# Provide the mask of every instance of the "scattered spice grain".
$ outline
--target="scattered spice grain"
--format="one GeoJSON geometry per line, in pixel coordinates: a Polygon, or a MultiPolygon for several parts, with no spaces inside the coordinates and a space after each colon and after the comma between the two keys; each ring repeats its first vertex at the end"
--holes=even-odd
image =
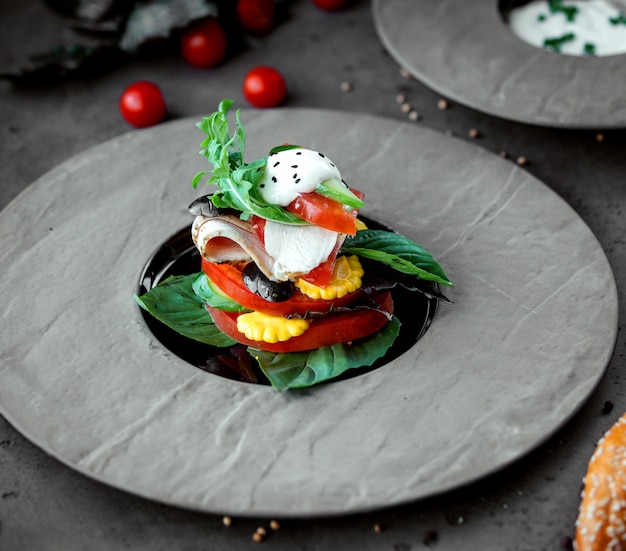
{"type": "Polygon", "coordinates": [[[406,96],[403,94],[400,94],[396,95],[396,103],[401,104],[405,103],[406,101],[406,96]]]}
{"type": "Polygon", "coordinates": [[[411,107],[410,104],[406,103],[403,103],[401,107],[401,110],[405,113],[407,113],[411,111],[411,107]]]}
{"type": "Polygon", "coordinates": [[[414,110],[412,110],[409,114],[409,119],[412,121],[416,121],[420,119],[420,116],[418,112],[414,110]]]}
{"type": "Polygon", "coordinates": [[[475,139],[479,137],[480,135],[479,131],[476,129],[473,128],[469,130],[469,137],[473,139],[475,139]]]}
{"type": "Polygon", "coordinates": [[[596,136],[596,140],[599,144],[600,143],[604,142],[605,136],[604,138],[604,134],[600,133],[599,132],[596,136]]]}
{"type": "Polygon", "coordinates": [[[232,518],[229,516],[224,516],[222,520],[223,524],[228,527],[232,525],[232,518]]]}
{"type": "Polygon", "coordinates": [[[523,156],[521,156],[517,158],[517,164],[521,166],[526,166],[529,162],[527,158],[523,156]]]}
{"type": "Polygon", "coordinates": [[[501,158],[508,158],[508,153],[506,151],[502,150],[499,155],[500,155],[501,158]]]}
{"type": "Polygon", "coordinates": [[[440,99],[437,103],[437,105],[440,110],[444,110],[448,108],[449,105],[448,104],[447,100],[443,99],[440,99]]]}
{"type": "Polygon", "coordinates": [[[424,534],[423,539],[424,540],[422,540],[425,545],[429,545],[433,544],[438,540],[438,536],[436,532],[433,530],[427,530],[424,534]]]}
{"type": "Polygon", "coordinates": [[[347,92],[351,91],[352,87],[350,83],[345,81],[341,83],[341,87],[340,85],[342,91],[347,92]]]}
{"type": "Polygon", "coordinates": [[[605,414],[609,414],[613,410],[614,406],[613,402],[611,400],[607,400],[604,404],[602,409],[602,413],[605,414]]]}
{"type": "Polygon", "coordinates": [[[257,543],[260,543],[264,541],[265,538],[266,537],[261,534],[257,532],[255,532],[252,537],[253,541],[257,543]]]}
{"type": "Polygon", "coordinates": [[[269,525],[272,530],[276,531],[280,529],[280,525],[279,521],[275,520],[271,520],[269,524],[269,525]]]}
{"type": "Polygon", "coordinates": [[[267,531],[264,526],[259,526],[256,530],[256,532],[255,533],[260,535],[264,537],[267,535],[267,531]]]}
{"type": "Polygon", "coordinates": [[[411,78],[411,74],[410,73],[407,69],[403,68],[399,70],[401,71],[400,72],[401,76],[407,79],[409,79],[411,78]]]}
{"type": "Polygon", "coordinates": [[[380,523],[376,523],[374,526],[374,531],[378,533],[380,533],[384,531],[385,530],[385,526],[384,525],[380,523]]]}

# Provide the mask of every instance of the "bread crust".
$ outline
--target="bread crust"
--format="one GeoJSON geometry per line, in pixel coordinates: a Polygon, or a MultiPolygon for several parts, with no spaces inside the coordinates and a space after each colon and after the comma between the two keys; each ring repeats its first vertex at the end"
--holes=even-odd
{"type": "Polygon", "coordinates": [[[576,526],[576,535],[574,548],[578,551],[626,551],[626,414],[623,415],[599,441],[589,463],[587,472],[583,481],[584,485],[576,526]]]}

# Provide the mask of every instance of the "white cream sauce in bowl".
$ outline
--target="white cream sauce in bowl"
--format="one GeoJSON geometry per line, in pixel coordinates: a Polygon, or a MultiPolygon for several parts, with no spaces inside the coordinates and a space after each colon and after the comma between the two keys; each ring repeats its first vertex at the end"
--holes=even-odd
{"type": "Polygon", "coordinates": [[[545,0],[535,0],[514,9],[508,14],[509,26],[513,33],[523,41],[539,48],[544,48],[567,55],[580,56],[608,56],[626,53],[626,3],[621,10],[617,3],[606,0],[566,0],[558,2],[552,2],[545,0]]]}

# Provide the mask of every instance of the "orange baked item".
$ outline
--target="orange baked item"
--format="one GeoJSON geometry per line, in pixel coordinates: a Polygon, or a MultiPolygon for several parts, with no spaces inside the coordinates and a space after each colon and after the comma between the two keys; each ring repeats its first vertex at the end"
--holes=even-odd
{"type": "Polygon", "coordinates": [[[623,415],[599,441],[590,461],[584,481],[584,488],[576,526],[575,548],[579,551],[626,551],[626,414],[623,415]]]}

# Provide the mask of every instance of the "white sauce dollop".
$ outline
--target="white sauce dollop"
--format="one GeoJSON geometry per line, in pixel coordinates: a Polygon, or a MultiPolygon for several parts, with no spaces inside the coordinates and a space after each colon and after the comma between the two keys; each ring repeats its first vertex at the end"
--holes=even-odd
{"type": "Polygon", "coordinates": [[[341,174],[333,162],[324,155],[316,151],[302,148],[296,148],[278,152],[269,156],[264,176],[259,185],[259,193],[266,202],[284,207],[288,205],[302,193],[314,192],[322,182],[332,178],[341,181],[341,174]]]}
{"type": "MultiPolygon", "coordinates": [[[[560,42],[560,53],[577,56],[588,55],[605,56],[626,53],[626,24],[622,23],[612,24],[610,19],[620,17],[620,11],[616,6],[607,0],[564,0],[563,6],[573,6],[578,10],[572,21],[568,21],[565,13],[559,11],[552,13],[546,0],[535,0],[511,11],[509,15],[509,25],[513,33],[526,43],[544,49],[544,39],[558,39],[570,33],[574,35],[573,39],[560,42]]],[[[626,6],[621,12],[626,17],[626,6]]]]}

